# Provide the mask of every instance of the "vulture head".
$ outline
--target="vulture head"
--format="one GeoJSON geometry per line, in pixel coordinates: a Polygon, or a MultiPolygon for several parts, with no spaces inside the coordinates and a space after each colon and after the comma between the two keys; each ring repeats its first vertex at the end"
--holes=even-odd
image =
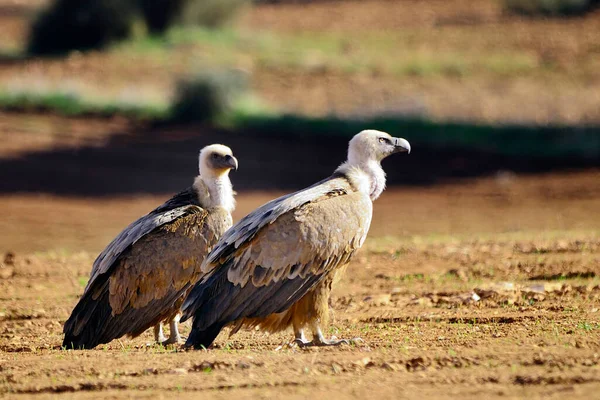
{"type": "Polygon", "coordinates": [[[379,162],[390,155],[395,153],[404,152],[410,153],[411,147],[408,141],[402,138],[395,138],[385,132],[374,130],[364,130],[353,137],[349,143],[348,156],[348,161],[354,165],[362,165],[371,161],[375,161],[379,162]]]}
{"type": "Polygon", "coordinates": [[[200,151],[199,160],[199,167],[200,175],[206,177],[216,177],[227,176],[230,170],[233,169],[237,170],[238,166],[238,160],[234,157],[230,148],[224,145],[218,144],[214,144],[205,147],[200,151]]]}

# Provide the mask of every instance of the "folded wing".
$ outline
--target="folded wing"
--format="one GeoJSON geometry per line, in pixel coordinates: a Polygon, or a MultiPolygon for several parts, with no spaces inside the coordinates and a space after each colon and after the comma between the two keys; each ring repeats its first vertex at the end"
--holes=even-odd
{"type": "Polygon", "coordinates": [[[184,319],[194,315],[193,331],[186,344],[198,347],[210,345],[222,327],[241,318],[261,317],[284,311],[301,298],[329,273],[346,264],[365,239],[371,220],[372,204],[368,196],[356,191],[344,176],[334,176],[307,189],[275,200],[254,211],[228,231],[219,242],[202,267],[207,274],[192,290],[184,304],[184,319]]]}
{"type": "Polygon", "coordinates": [[[230,225],[230,216],[224,211],[209,212],[200,207],[194,197],[183,192],[165,204],[129,226],[117,237],[99,257],[94,265],[92,276],[81,298],[64,327],[65,338],[63,345],[70,348],[91,348],[124,335],[137,336],[147,329],[177,312],[182,301],[189,288],[202,276],[200,266],[217,239],[230,225]]]}

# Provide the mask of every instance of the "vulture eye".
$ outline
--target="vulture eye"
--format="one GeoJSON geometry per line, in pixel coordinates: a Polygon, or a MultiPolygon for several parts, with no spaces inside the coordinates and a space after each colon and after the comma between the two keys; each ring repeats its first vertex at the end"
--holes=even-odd
{"type": "Polygon", "coordinates": [[[389,139],[382,137],[380,137],[379,140],[380,143],[389,143],[389,139]]]}

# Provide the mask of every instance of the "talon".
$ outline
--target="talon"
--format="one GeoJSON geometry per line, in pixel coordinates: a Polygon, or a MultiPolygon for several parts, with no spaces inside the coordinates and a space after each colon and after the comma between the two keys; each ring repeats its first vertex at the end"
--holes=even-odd
{"type": "Polygon", "coordinates": [[[162,345],[166,347],[166,346],[171,345],[176,345],[180,343],[181,339],[181,337],[169,337],[169,338],[159,343],[162,345]]]}
{"type": "Polygon", "coordinates": [[[294,343],[298,345],[301,348],[312,346],[314,345],[313,342],[311,342],[304,340],[300,338],[296,338],[292,343],[294,343]]]}
{"type": "Polygon", "coordinates": [[[313,347],[338,346],[343,344],[348,345],[357,343],[364,342],[361,338],[356,338],[354,339],[346,339],[332,340],[334,339],[327,340],[323,339],[319,340],[307,341],[303,341],[299,339],[295,339],[292,343],[297,344],[300,348],[313,347]]]}

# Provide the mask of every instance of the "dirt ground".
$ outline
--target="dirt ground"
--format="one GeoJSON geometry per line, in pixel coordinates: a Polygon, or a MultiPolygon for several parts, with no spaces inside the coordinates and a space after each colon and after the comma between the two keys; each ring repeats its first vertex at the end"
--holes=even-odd
{"type": "MultiPolygon", "coordinates": [[[[446,398],[453,395],[468,398],[591,398],[600,388],[600,241],[597,229],[600,222],[600,175],[598,171],[531,176],[500,176],[426,188],[389,188],[375,205],[375,216],[371,235],[335,291],[331,303],[335,318],[328,333],[345,338],[362,337],[364,344],[304,350],[288,345],[291,333],[268,336],[258,332],[242,332],[230,338],[222,333],[213,349],[199,352],[145,345],[152,340],[149,332],[133,340],[124,338],[90,351],[61,351],[61,328],[82,291],[95,255],[125,224],[165,199],[154,195],[121,198],[86,199],[46,195],[17,194],[0,196],[0,206],[4,211],[1,241],[4,258],[0,272],[0,395],[9,397],[48,396],[58,393],[75,398],[169,397],[175,395],[186,398],[201,394],[215,398],[282,398],[362,398],[376,394],[381,398],[446,398]]],[[[235,219],[277,193],[242,192],[235,219]]]]}

